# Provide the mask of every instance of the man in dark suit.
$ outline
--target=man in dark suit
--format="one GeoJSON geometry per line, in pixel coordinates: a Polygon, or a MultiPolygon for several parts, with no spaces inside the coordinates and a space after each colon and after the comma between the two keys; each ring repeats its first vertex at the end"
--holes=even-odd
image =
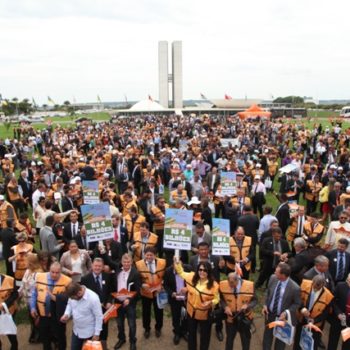
{"type": "MultiPolygon", "coordinates": [[[[259,227],[260,222],[258,216],[254,214],[251,206],[245,205],[243,209],[242,215],[238,218],[237,225],[238,226],[242,226],[244,230],[246,236],[248,236],[252,238],[252,247],[255,253],[256,251],[256,245],[258,241],[258,236],[257,234],[259,227]]],[[[256,262],[256,257],[254,256],[252,260],[251,272],[253,273],[255,272],[256,262]]]]}
{"type": "Polygon", "coordinates": [[[131,175],[131,180],[133,181],[134,187],[137,191],[138,195],[140,192],[140,188],[142,180],[142,176],[141,167],[139,163],[139,160],[135,159],[133,162],[133,165],[130,169],[129,167],[129,171],[131,175]]]}
{"type": "MultiPolygon", "coordinates": [[[[273,341],[273,328],[268,328],[267,324],[274,321],[278,318],[283,321],[287,319],[287,309],[291,316],[292,322],[295,326],[296,320],[296,314],[297,310],[301,304],[300,293],[300,287],[290,278],[291,269],[288,264],[282,262],[277,265],[274,276],[273,274],[270,279],[268,284],[266,300],[262,310],[265,316],[266,325],[263,338],[263,350],[271,350],[273,341]]],[[[275,350],[285,350],[285,344],[278,339],[275,339],[275,350]]]]}
{"type": "Polygon", "coordinates": [[[346,251],[349,245],[349,241],[344,238],[340,238],[337,243],[337,249],[331,250],[324,255],[329,259],[329,272],[335,284],[337,284],[340,282],[344,282],[350,271],[350,254],[346,251]]]}
{"type": "Polygon", "coordinates": [[[214,149],[208,154],[207,161],[213,166],[211,167],[217,166],[217,161],[221,156],[220,152],[218,150],[214,149]]]}
{"type": "Polygon", "coordinates": [[[217,167],[213,165],[213,166],[210,172],[208,173],[206,178],[208,187],[210,191],[211,191],[215,194],[216,191],[220,183],[221,179],[220,175],[218,174],[217,167]]]}
{"type": "Polygon", "coordinates": [[[294,245],[295,253],[292,258],[288,260],[288,263],[291,267],[291,277],[296,283],[300,284],[303,278],[304,273],[308,270],[312,262],[309,252],[307,249],[307,244],[305,240],[301,237],[297,237],[294,241],[294,245]]]}
{"type": "Polygon", "coordinates": [[[71,240],[76,238],[80,233],[81,228],[82,226],[78,221],[78,213],[74,211],[70,213],[69,218],[69,222],[65,223],[63,233],[63,239],[65,243],[69,243],[71,240]]]}
{"type": "MultiPolygon", "coordinates": [[[[215,280],[219,283],[220,281],[220,272],[224,270],[225,265],[225,261],[221,257],[215,256],[209,254],[210,250],[209,243],[203,241],[203,242],[199,243],[197,247],[197,255],[193,255],[190,259],[189,264],[191,267],[192,271],[197,271],[197,267],[200,262],[206,261],[210,263],[212,267],[212,272],[215,280]]],[[[223,325],[221,319],[216,322],[216,334],[219,341],[223,341],[223,335],[222,331],[223,325]]]]}
{"type": "Polygon", "coordinates": [[[120,243],[122,248],[122,253],[127,253],[127,249],[128,235],[126,227],[122,226],[121,219],[120,215],[115,214],[113,215],[112,216],[112,223],[114,234],[113,240],[120,243]]]}
{"type": "Polygon", "coordinates": [[[109,266],[110,270],[112,270],[116,271],[120,268],[120,264],[123,253],[121,243],[117,242],[112,239],[107,239],[103,241],[103,245],[97,244],[94,250],[94,257],[99,257],[103,259],[105,265],[109,266]]]}
{"type": "Polygon", "coordinates": [[[329,260],[326,256],[322,255],[320,255],[315,258],[314,262],[314,266],[310,269],[304,274],[303,278],[308,280],[312,280],[315,275],[319,274],[323,276],[325,278],[326,282],[326,287],[333,293],[335,288],[334,286],[334,282],[331,275],[329,271],[329,260]]]}
{"type": "MultiPolygon", "coordinates": [[[[350,306],[349,300],[350,286],[350,275],[348,275],[345,282],[339,282],[336,287],[334,294],[333,311],[333,315],[330,329],[329,334],[329,340],[327,349],[332,350],[337,349],[339,339],[341,338],[340,334],[341,330],[347,327],[350,327],[350,322],[349,317],[347,317],[350,306]]],[[[343,345],[342,349],[350,349],[350,340],[347,340],[343,345]]]]}
{"type": "Polygon", "coordinates": [[[8,258],[13,255],[13,251],[11,250],[11,246],[12,247],[18,243],[16,238],[16,234],[14,229],[15,225],[15,220],[11,219],[6,220],[7,228],[3,228],[0,232],[0,241],[2,242],[3,246],[3,257],[5,261],[6,267],[6,275],[13,277],[14,273],[13,274],[12,263],[8,261],[8,258]]]}
{"type": "MultiPolygon", "coordinates": [[[[22,196],[24,200],[28,199],[28,203],[32,203],[32,191],[33,193],[32,186],[32,182],[28,180],[28,175],[26,171],[21,171],[20,175],[18,179],[18,185],[21,187],[22,191],[22,196]]],[[[25,202],[25,205],[27,209],[27,202],[25,202]]]]}
{"type": "MultiPolygon", "coordinates": [[[[185,300],[186,292],[185,283],[183,279],[176,273],[173,266],[169,266],[166,270],[164,275],[163,284],[164,288],[168,294],[168,298],[171,310],[172,322],[174,336],[173,341],[174,345],[178,345],[182,336],[187,341],[187,324],[186,319],[181,320],[181,313],[182,307],[185,307],[185,300]]],[[[191,270],[188,265],[184,265],[183,267],[186,272],[191,270]]]]}
{"type": "Polygon", "coordinates": [[[285,234],[290,223],[290,217],[288,199],[287,195],[283,193],[283,194],[280,195],[280,199],[281,203],[277,210],[275,216],[279,222],[279,225],[282,231],[283,236],[285,237],[285,234]]]}
{"type": "MultiPolygon", "coordinates": [[[[111,293],[113,290],[111,281],[110,274],[103,272],[104,264],[103,260],[100,258],[95,258],[92,264],[92,270],[93,271],[82,277],[81,284],[85,286],[96,293],[99,297],[101,304],[103,314],[111,305],[112,300],[111,293]]],[[[103,323],[102,330],[100,334],[100,339],[103,346],[106,350],[106,342],[108,335],[108,323],[103,323]]]]}
{"type": "Polygon", "coordinates": [[[272,231],[272,238],[266,238],[262,243],[260,248],[261,256],[263,263],[263,267],[256,282],[256,289],[263,285],[264,282],[268,280],[273,273],[277,265],[281,262],[287,261],[290,254],[290,250],[288,242],[282,238],[282,233],[280,228],[273,228],[272,231]]]}
{"type": "Polygon", "coordinates": [[[347,210],[350,206],[350,198],[346,198],[344,202],[344,205],[340,205],[336,206],[332,214],[332,221],[336,221],[339,220],[339,216],[343,211],[347,211],[347,210]]]}
{"type": "Polygon", "coordinates": [[[79,249],[84,249],[88,251],[90,255],[91,257],[96,247],[98,242],[96,241],[92,242],[88,242],[86,234],[86,228],[83,226],[82,225],[80,232],[75,238],[75,240],[77,244],[79,249]]]}
{"type": "Polygon", "coordinates": [[[76,204],[73,199],[73,197],[72,188],[68,186],[68,187],[65,188],[65,194],[61,201],[62,211],[63,212],[71,210],[76,208],[76,204]]]}
{"type": "Polygon", "coordinates": [[[136,350],[136,306],[141,286],[141,280],[140,275],[136,268],[132,266],[132,258],[127,254],[122,255],[122,268],[117,270],[113,277],[113,284],[115,293],[124,290],[136,293],[133,296],[123,300],[116,299],[115,301],[121,305],[118,311],[117,321],[118,331],[118,341],[113,349],[119,349],[126,342],[126,338],[124,325],[125,321],[125,317],[127,318],[129,327],[129,332],[130,350],[136,350]]]}

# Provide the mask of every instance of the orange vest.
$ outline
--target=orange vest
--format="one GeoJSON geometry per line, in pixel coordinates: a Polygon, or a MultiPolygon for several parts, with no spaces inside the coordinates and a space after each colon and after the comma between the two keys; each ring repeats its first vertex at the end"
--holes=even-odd
{"type": "MultiPolygon", "coordinates": [[[[15,282],[14,278],[6,275],[2,275],[2,281],[0,289],[0,304],[4,303],[9,298],[11,294],[14,290],[15,286],[15,282]]],[[[16,306],[14,303],[9,309],[10,313],[13,314],[16,308],[16,306]]]]}
{"type": "Polygon", "coordinates": [[[143,252],[146,247],[150,246],[155,247],[157,244],[158,240],[158,236],[155,234],[150,232],[150,234],[147,242],[145,245],[142,241],[141,234],[140,232],[135,232],[134,235],[134,243],[136,246],[134,250],[134,261],[136,262],[142,259],[143,252]]]}
{"type": "Polygon", "coordinates": [[[135,200],[129,201],[131,202],[125,202],[122,198],[122,216],[124,217],[129,214],[128,210],[133,206],[136,206],[134,207],[138,208],[137,204],[135,200]]]}
{"type": "Polygon", "coordinates": [[[136,235],[134,234],[140,231],[140,224],[146,221],[145,217],[139,214],[138,215],[136,220],[133,224],[131,216],[128,213],[124,218],[125,222],[125,226],[128,232],[129,240],[136,235]]]}
{"type": "Polygon", "coordinates": [[[14,276],[17,281],[21,281],[22,280],[26,270],[28,267],[28,260],[27,255],[28,253],[33,251],[33,246],[30,244],[26,244],[26,248],[24,249],[22,248],[20,252],[19,249],[19,245],[17,245],[13,246],[14,254],[20,253],[16,256],[15,260],[16,268],[15,266],[14,276]]]}
{"type": "MultiPolygon", "coordinates": [[[[236,196],[231,199],[232,206],[238,207],[239,209],[240,205],[239,200],[237,196],[236,196]]],[[[249,197],[245,196],[244,198],[244,202],[243,205],[250,206],[251,204],[251,199],[249,197]]]]}
{"type": "MultiPolygon", "coordinates": [[[[151,209],[152,214],[157,218],[161,218],[161,217],[165,216],[165,214],[158,206],[155,206],[151,207],[151,209]]],[[[164,230],[164,227],[165,221],[154,221],[153,223],[153,227],[155,231],[160,231],[164,230]]],[[[168,208],[169,207],[166,203],[164,208],[168,208]]]]}
{"type": "Polygon", "coordinates": [[[18,186],[15,186],[10,183],[7,186],[7,191],[9,198],[9,200],[12,202],[21,199],[21,197],[18,190],[18,186]]]}
{"type": "Polygon", "coordinates": [[[324,230],[324,226],[318,223],[315,228],[312,228],[311,223],[308,221],[307,220],[304,224],[304,231],[306,235],[310,238],[315,238],[318,236],[322,235],[322,234],[324,230]]]}
{"type": "Polygon", "coordinates": [[[307,191],[305,193],[305,199],[311,201],[317,202],[318,201],[319,193],[322,188],[322,184],[323,183],[319,182],[317,184],[313,181],[312,180],[308,180],[306,183],[306,187],[307,191]],[[314,191],[319,191],[316,193],[311,193],[314,191]]]}
{"type": "MultiPolygon", "coordinates": [[[[36,279],[37,301],[37,308],[40,316],[47,316],[45,313],[45,308],[46,298],[49,287],[53,286],[48,284],[48,276],[49,272],[45,273],[37,273],[36,279]]],[[[53,295],[61,294],[65,292],[68,285],[71,281],[71,278],[68,277],[61,273],[60,279],[56,282],[51,291],[53,295]]]]}
{"type": "MultiPolygon", "coordinates": [[[[225,280],[220,282],[219,288],[221,296],[222,296],[227,306],[229,307],[233,314],[241,311],[243,305],[250,303],[254,296],[254,282],[246,280],[242,280],[241,287],[239,292],[235,298],[235,296],[227,280],[225,280]]],[[[253,313],[251,310],[244,314],[247,318],[252,319],[253,317],[253,313]]],[[[227,322],[232,323],[234,320],[234,318],[228,316],[227,322]]]]}
{"type": "Polygon", "coordinates": [[[187,274],[185,279],[186,287],[188,291],[187,298],[187,311],[191,318],[198,320],[207,320],[210,309],[211,311],[211,306],[203,308],[202,304],[207,301],[212,301],[214,298],[216,293],[218,292],[219,286],[217,282],[214,282],[213,287],[209,290],[206,286],[202,292],[197,287],[192,284],[192,280],[194,275],[194,272],[187,274]]]}
{"type": "MultiPolygon", "coordinates": [[[[318,298],[314,303],[310,312],[310,318],[314,319],[321,315],[334,298],[332,293],[328,289],[324,287],[320,294],[318,298]]],[[[300,287],[302,304],[304,307],[308,308],[307,303],[311,293],[312,289],[312,281],[303,279],[300,287]]],[[[319,323],[314,324],[319,327],[323,327],[323,322],[319,322],[319,323]]],[[[303,316],[299,313],[299,320],[302,320],[303,316]]]]}
{"type": "Polygon", "coordinates": [[[278,166],[278,163],[275,161],[271,160],[267,160],[268,170],[268,174],[271,176],[277,175],[276,174],[278,166]]]}
{"type": "Polygon", "coordinates": [[[11,208],[13,213],[13,219],[17,221],[17,216],[15,211],[13,207],[9,202],[5,201],[0,207],[0,218],[1,226],[2,228],[6,228],[7,226],[6,222],[9,217],[8,216],[8,211],[7,213],[8,208],[11,208]]]}
{"type": "MultiPolygon", "coordinates": [[[[144,259],[140,260],[136,262],[136,267],[139,272],[141,277],[142,283],[148,284],[150,286],[155,286],[160,285],[163,281],[163,279],[166,267],[166,260],[164,259],[157,259],[159,258],[155,259],[156,265],[156,271],[153,273],[150,272],[148,267],[144,259]]],[[[145,297],[151,299],[153,299],[155,296],[154,292],[150,292],[143,288],[141,288],[140,294],[145,297]]]]}
{"type": "Polygon", "coordinates": [[[176,199],[181,199],[185,201],[187,200],[187,192],[186,190],[182,190],[181,196],[180,194],[179,194],[177,190],[175,190],[171,192],[171,196],[174,201],[178,200],[176,199]]]}
{"type": "MultiPolygon", "coordinates": [[[[240,250],[238,246],[237,245],[236,240],[232,237],[230,237],[230,256],[234,258],[236,261],[245,259],[249,254],[250,249],[252,244],[252,238],[248,236],[245,236],[240,250]]],[[[233,263],[227,262],[226,262],[228,269],[229,267],[232,271],[233,270],[235,269],[235,265],[233,263]]],[[[249,262],[245,265],[246,271],[250,271],[251,266],[251,262],[249,262]]]]}

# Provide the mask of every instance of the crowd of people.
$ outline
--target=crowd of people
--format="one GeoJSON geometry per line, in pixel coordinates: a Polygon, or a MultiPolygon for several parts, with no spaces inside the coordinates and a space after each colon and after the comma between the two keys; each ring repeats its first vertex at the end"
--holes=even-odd
{"type": "MultiPolygon", "coordinates": [[[[128,322],[130,350],[136,350],[136,309],[140,305],[145,339],[153,335],[158,338],[172,336],[162,333],[164,297],[170,307],[174,346],[186,340],[189,350],[209,349],[213,324],[216,336],[226,350],[231,350],[238,332],[243,350],[249,350],[254,326],[254,310],[262,309],[265,319],[262,350],[284,349],[285,345],[268,325],[276,321],[290,321],[295,326],[294,349],[301,349],[299,344],[305,329],[312,334],[315,348],[337,349],[341,331],[350,325],[350,173],[349,130],[343,130],[341,120],[332,121],[331,127],[323,128],[320,123],[309,129],[302,124],[275,120],[242,120],[236,117],[145,116],[118,119],[113,123],[80,123],[74,128],[51,127],[41,130],[16,128],[13,139],[0,140],[0,156],[3,179],[3,192],[0,196],[0,236],[6,273],[0,275],[0,310],[5,311],[4,304],[13,315],[19,307],[26,308],[31,329],[29,343],[42,343],[44,350],[67,348],[66,323],[73,318],[72,350],[80,350],[87,339],[99,340],[104,348],[121,349],[126,342],[125,318],[128,322]],[[99,201],[108,203],[112,220],[113,238],[90,243],[82,220],[81,207],[84,202],[81,183],[85,180],[99,180],[99,201]],[[163,246],[166,207],[193,211],[193,230],[190,251],[181,251],[179,255],[163,246]],[[228,219],[230,224],[230,256],[212,256],[212,217],[228,219]],[[222,193],[221,172],[234,172],[236,176],[236,192],[231,197],[222,193]],[[110,345],[108,333],[109,314],[117,307],[118,342],[110,345]],[[332,336],[321,335],[327,321],[332,336]],[[277,208],[270,204],[278,199],[277,208]],[[154,311],[154,326],[151,316],[154,311]]],[[[18,350],[18,340],[16,334],[8,334],[11,350],[18,350]]],[[[344,341],[341,349],[350,349],[350,341],[344,341]]]]}

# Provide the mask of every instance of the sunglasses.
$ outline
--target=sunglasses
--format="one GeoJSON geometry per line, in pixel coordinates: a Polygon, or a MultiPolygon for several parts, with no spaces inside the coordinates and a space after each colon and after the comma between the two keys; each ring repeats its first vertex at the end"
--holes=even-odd
{"type": "Polygon", "coordinates": [[[346,220],[348,218],[346,217],[339,217],[339,219],[343,219],[346,220]]]}
{"type": "Polygon", "coordinates": [[[209,272],[205,269],[201,268],[200,267],[198,271],[201,272],[207,272],[205,273],[209,272]]]}

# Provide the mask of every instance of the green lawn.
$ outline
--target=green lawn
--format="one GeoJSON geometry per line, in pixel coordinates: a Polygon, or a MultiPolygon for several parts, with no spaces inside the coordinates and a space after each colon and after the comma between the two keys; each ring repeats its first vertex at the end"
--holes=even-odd
{"type": "MultiPolygon", "coordinates": [[[[105,112],[97,112],[93,113],[81,115],[61,117],[50,117],[45,119],[52,121],[54,126],[61,126],[68,127],[75,124],[75,120],[81,117],[85,117],[94,121],[108,121],[110,118],[110,114],[105,112]]],[[[4,123],[0,123],[0,139],[10,138],[14,138],[13,132],[13,128],[18,127],[18,123],[11,124],[8,128],[4,123]]],[[[42,129],[47,127],[47,123],[35,123],[31,125],[36,129],[42,129]]]]}

